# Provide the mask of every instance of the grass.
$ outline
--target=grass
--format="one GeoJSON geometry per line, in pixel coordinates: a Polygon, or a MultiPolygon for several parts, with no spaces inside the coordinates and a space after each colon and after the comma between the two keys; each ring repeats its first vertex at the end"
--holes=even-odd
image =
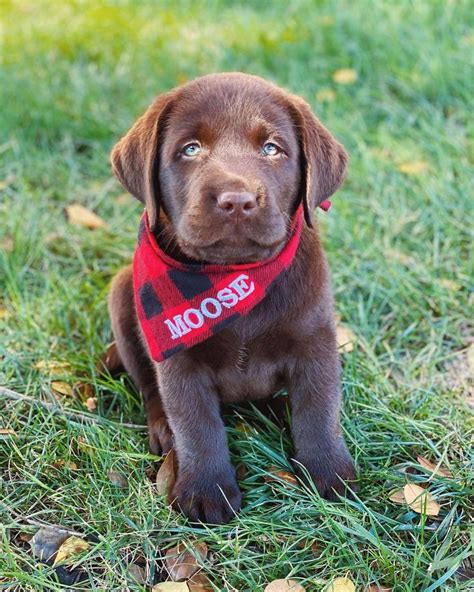
{"type": "MultiPolygon", "coordinates": [[[[310,592],[321,590],[336,576],[349,576],[362,591],[371,583],[402,591],[468,590],[472,584],[463,575],[473,538],[469,528],[473,488],[470,449],[473,426],[468,404],[469,357],[466,351],[473,334],[469,321],[470,241],[469,154],[472,42],[473,13],[470,1],[331,2],[300,0],[290,2],[155,2],[111,1],[2,2],[4,24],[0,83],[0,232],[3,247],[0,254],[0,383],[33,399],[26,402],[0,396],[1,427],[14,430],[16,435],[0,435],[0,588],[14,590],[64,590],[49,567],[38,562],[23,539],[37,529],[32,521],[59,525],[88,535],[90,549],[76,560],[86,580],[74,589],[149,590],[134,580],[127,563],[145,564],[149,584],[164,577],[162,553],[179,542],[206,541],[211,553],[204,567],[217,590],[258,591],[274,578],[294,577],[310,592]],[[263,480],[270,465],[288,467],[289,436],[253,411],[238,409],[228,415],[230,446],[235,463],[245,462],[244,510],[229,526],[197,529],[167,507],[150,480],[159,460],[148,453],[146,431],[122,427],[121,422],[144,423],[141,401],[124,376],[116,380],[96,374],[95,363],[111,338],[106,308],[107,287],[114,273],[131,259],[140,209],[111,178],[107,152],[156,94],[200,73],[239,69],[265,76],[307,98],[323,121],[346,146],[351,156],[350,174],[329,215],[317,214],[332,268],[337,311],[359,337],[354,351],[344,354],[344,432],[359,467],[360,491],[356,501],[328,504],[314,492],[263,480]],[[34,401],[51,401],[51,380],[89,383],[98,399],[95,424],[49,410],[34,401]],[[443,508],[438,518],[426,518],[388,500],[389,493],[409,480],[426,486],[443,508]],[[95,231],[68,225],[63,207],[78,201],[103,216],[109,227],[95,231]],[[454,478],[432,478],[415,463],[418,453],[450,468],[454,478]],[[331,75],[340,68],[354,68],[358,79],[348,86],[335,83],[331,75]],[[71,366],[50,374],[35,367],[39,360],[60,360],[71,366]],[[116,488],[106,476],[113,469],[128,478],[128,488],[116,488]],[[421,163],[419,174],[403,173],[399,165],[421,163]]],[[[63,396],[61,402],[68,411],[85,410],[79,398],[63,396]]]]}

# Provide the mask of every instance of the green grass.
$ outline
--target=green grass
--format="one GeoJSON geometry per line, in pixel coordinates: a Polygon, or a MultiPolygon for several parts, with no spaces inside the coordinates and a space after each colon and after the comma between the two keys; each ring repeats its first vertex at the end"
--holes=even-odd
{"type": "MultiPolygon", "coordinates": [[[[472,96],[473,13],[470,1],[355,1],[232,2],[110,1],[28,2],[2,2],[4,25],[0,77],[0,180],[8,180],[0,195],[0,306],[0,383],[35,400],[51,401],[50,380],[90,382],[99,401],[96,423],[87,423],[31,403],[0,396],[0,427],[14,429],[17,436],[0,436],[0,588],[15,590],[62,590],[46,565],[40,565],[19,535],[36,531],[31,521],[62,525],[90,536],[90,550],[76,561],[88,576],[83,589],[142,590],[129,573],[126,562],[146,561],[149,583],[163,576],[162,553],[178,542],[206,541],[212,553],[204,565],[217,590],[259,591],[272,579],[292,576],[311,592],[320,590],[336,576],[350,576],[361,591],[370,583],[382,583],[396,591],[468,590],[471,584],[454,573],[469,555],[472,426],[467,400],[469,365],[465,351],[470,339],[468,291],[472,268],[469,220],[471,216],[469,142],[472,125],[469,100],[472,96]],[[337,311],[359,336],[355,350],[344,355],[344,431],[359,468],[361,490],[356,501],[330,505],[311,491],[263,481],[269,465],[289,466],[290,437],[253,411],[239,410],[228,416],[230,445],[235,463],[245,462],[244,510],[229,526],[195,529],[157,497],[150,476],[159,460],[148,453],[146,431],[121,427],[121,422],[144,422],[140,400],[124,376],[117,380],[96,375],[95,363],[111,339],[105,299],[111,278],[132,256],[140,206],[132,200],[116,199],[124,192],[111,177],[107,156],[112,145],[157,94],[200,73],[240,70],[263,75],[307,98],[326,125],[344,142],[351,156],[350,174],[329,215],[317,214],[332,268],[337,311]],[[409,480],[425,485],[443,507],[437,519],[425,518],[388,500],[389,493],[409,480]],[[68,225],[63,207],[77,201],[101,214],[109,228],[93,231],[68,225]],[[431,478],[416,465],[417,453],[450,467],[454,478],[431,478]],[[54,377],[35,368],[37,361],[50,359],[68,361],[72,368],[54,377]],[[334,70],[353,67],[359,76],[353,85],[337,85],[332,78],[334,70]],[[429,168],[417,176],[402,173],[399,164],[424,161],[429,168]],[[111,469],[128,478],[128,488],[115,488],[106,477],[111,469]],[[256,429],[245,434],[235,428],[241,414],[256,429]],[[330,89],[336,92],[334,101],[318,101],[317,92],[330,89]]],[[[65,396],[65,409],[85,411],[81,400],[65,396]]]]}

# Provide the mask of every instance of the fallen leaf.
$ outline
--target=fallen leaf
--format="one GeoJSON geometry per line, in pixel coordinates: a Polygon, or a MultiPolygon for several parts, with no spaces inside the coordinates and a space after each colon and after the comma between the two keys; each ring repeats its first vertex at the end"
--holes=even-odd
{"type": "Polygon", "coordinates": [[[76,536],[69,536],[61,545],[58,550],[56,556],[54,560],[53,565],[57,565],[57,564],[86,550],[89,548],[88,542],[81,538],[76,536]]]}
{"type": "Polygon", "coordinates": [[[160,495],[167,495],[172,488],[174,484],[175,480],[175,456],[174,449],[171,449],[166,456],[157,473],[156,478],[156,483],[157,493],[160,495]]]}
{"type": "Polygon", "coordinates": [[[403,489],[398,489],[400,490],[395,490],[389,495],[389,499],[393,502],[397,504],[402,505],[406,503],[406,502],[403,489]]]}
{"type": "Polygon", "coordinates": [[[333,89],[325,88],[327,89],[322,89],[316,93],[316,97],[317,101],[322,102],[334,102],[336,99],[336,93],[333,89]]]}
{"type": "Polygon", "coordinates": [[[137,583],[141,585],[146,585],[147,582],[146,577],[146,572],[143,567],[139,565],[134,563],[130,563],[127,567],[128,572],[137,583]]]}
{"type": "Polygon", "coordinates": [[[188,586],[186,582],[165,582],[154,585],[151,592],[189,592],[188,586]]]}
{"type": "Polygon", "coordinates": [[[110,471],[106,474],[111,483],[116,486],[122,488],[126,488],[128,485],[128,481],[119,473],[114,471],[110,471]]]}
{"type": "Polygon", "coordinates": [[[90,210],[81,205],[76,203],[77,204],[72,204],[66,207],[66,210],[69,222],[74,225],[79,225],[91,229],[103,228],[107,226],[104,220],[90,210]]]}
{"type": "Polygon", "coordinates": [[[439,475],[445,477],[452,477],[452,472],[450,471],[442,465],[438,465],[430,461],[422,456],[417,456],[417,461],[421,466],[427,470],[432,473],[432,476],[439,475]]]}
{"type": "Polygon", "coordinates": [[[334,72],[332,77],[335,82],[339,84],[345,85],[349,85],[355,83],[358,77],[356,70],[347,68],[339,69],[334,72]]]}
{"type": "Polygon", "coordinates": [[[349,578],[345,577],[338,577],[331,582],[325,589],[325,592],[355,592],[355,586],[353,582],[349,578]]]}
{"type": "Polygon", "coordinates": [[[405,253],[398,251],[394,249],[386,250],[385,255],[389,260],[397,262],[407,266],[413,263],[413,259],[405,253]]]}
{"type": "Polygon", "coordinates": [[[271,482],[281,480],[285,481],[292,484],[297,484],[297,480],[295,475],[285,470],[278,469],[278,467],[272,466],[268,470],[268,474],[266,474],[264,478],[265,482],[271,482]]]}
{"type": "Polygon", "coordinates": [[[87,401],[89,398],[93,398],[94,392],[93,387],[90,383],[81,382],[74,384],[73,390],[76,395],[87,405],[87,401]]]}
{"type": "Polygon", "coordinates": [[[54,462],[53,462],[51,466],[57,469],[64,468],[74,471],[76,471],[78,468],[77,464],[73,462],[67,462],[63,459],[59,459],[54,462]]]}
{"type": "Polygon", "coordinates": [[[300,584],[296,581],[292,579],[277,579],[268,584],[265,588],[263,592],[289,592],[287,591],[296,592],[305,592],[305,588],[300,584]]]}
{"type": "Polygon", "coordinates": [[[15,436],[17,435],[15,431],[13,429],[9,428],[0,428],[0,435],[10,435],[15,436]]]}
{"type": "Polygon", "coordinates": [[[2,191],[9,187],[16,179],[15,175],[8,175],[5,179],[1,180],[0,181],[0,191],[2,191]]]}
{"type": "Polygon", "coordinates": [[[236,470],[236,477],[238,481],[240,481],[244,480],[247,474],[247,468],[245,464],[241,462],[237,465],[236,470]]]}
{"type": "Polygon", "coordinates": [[[196,574],[190,579],[187,582],[188,587],[190,592],[214,592],[214,588],[208,577],[201,572],[196,574]]]}
{"type": "Polygon", "coordinates": [[[380,586],[376,584],[371,584],[366,588],[366,592],[392,592],[392,589],[388,587],[384,586],[380,586]]]}
{"type": "Polygon", "coordinates": [[[9,312],[7,308],[3,306],[0,305],[0,319],[8,318],[9,314],[9,312]]]}
{"type": "Polygon", "coordinates": [[[428,162],[424,161],[411,161],[398,165],[398,170],[407,175],[416,176],[424,173],[428,170],[429,166],[428,162]]]}
{"type": "Polygon", "coordinates": [[[337,344],[338,348],[341,352],[346,353],[353,351],[356,338],[355,334],[352,329],[348,326],[344,324],[338,324],[336,327],[336,336],[337,344]]]}
{"type": "Polygon", "coordinates": [[[437,516],[440,511],[440,506],[429,492],[417,485],[408,483],[404,488],[404,494],[405,500],[412,510],[418,513],[430,516],[437,516]]]}
{"type": "Polygon", "coordinates": [[[202,568],[198,561],[199,559],[201,563],[207,558],[208,549],[205,543],[201,542],[193,545],[191,550],[185,547],[181,544],[167,550],[165,556],[165,564],[172,581],[180,581],[189,579],[202,568]]]}
{"type": "Polygon", "coordinates": [[[11,253],[13,251],[14,247],[14,241],[12,236],[11,235],[7,235],[3,238],[2,242],[2,246],[3,250],[7,253],[11,253]]]}
{"type": "Polygon", "coordinates": [[[55,360],[39,360],[34,364],[34,368],[48,373],[51,375],[56,374],[62,374],[71,368],[71,364],[67,362],[63,361],[55,360]]]}
{"type": "Polygon", "coordinates": [[[58,549],[62,544],[70,535],[65,531],[49,527],[45,527],[39,529],[32,538],[30,542],[33,554],[41,560],[47,562],[55,555],[58,549]]]}
{"type": "Polygon", "coordinates": [[[449,279],[444,278],[437,281],[443,287],[451,291],[456,292],[460,290],[461,289],[461,285],[457,282],[449,279]]]}
{"type": "Polygon", "coordinates": [[[97,408],[97,398],[95,397],[88,397],[86,401],[85,400],[85,405],[89,412],[92,412],[96,410],[97,408]]]}
{"type": "Polygon", "coordinates": [[[73,390],[71,386],[67,383],[63,381],[55,381],[51,382],[51,387],[54,392],[60,395],[68,396],[72,396],[73,394],[73,390]]]}

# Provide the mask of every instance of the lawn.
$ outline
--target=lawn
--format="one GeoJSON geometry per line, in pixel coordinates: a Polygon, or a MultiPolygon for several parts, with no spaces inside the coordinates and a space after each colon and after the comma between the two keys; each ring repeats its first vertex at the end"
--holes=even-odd
{"type": "Polygon", "coordinates": [[[168,577],[162,557],[173,545],[206,542],[209,552],[202,568],[217,590],[260,592],[273,579],[291,577],[311,592],[325,590],[336,577],[348,577],[358,590],[424,591],[472,589],[472,493],[472,413],[473,327],[469,325],[469,284],[472,279],[469,136],[472,131],[472,71],[474,10],[467,1],[217,1],[5,1],[0,7],[3,23],[0,83],[0,384],[11,390],[0,392],[0,588],[11,590],[65,590],[65,572],[83,580],[76,590],[145,590],[168,577]],[[360,474],[358,498],[331,505],[315,492],[265,477],[272,466],[291,471],[289,434],[247,407],[228,412],[228,433],[234,464],[244,463],[240,484],[244,494],[244,510],[228,526],[196,528],[168,507],[153,481],[160,459],[149,454],[141,400],[125,376],[100,376],[95,368],[111,337],[105,301],[110,279],[131,259],[141,207],[112,178],[108,161],[110,148],[158,93],[203,73],[236,69],[261,75],[305,97],[325,124],[345,145],[352,159],[347,182],[334,198],[331,213],[317,215],[332,269],[337,315],[355,335],[352,351],[343,352],[344,432],[360,474]],[[28,541],[41,524],[59,525],[86,537],[88,549],[67,559],[58,572],[34,556],[28,541]],[[441,507],[436,517],[389,499],[409,482],[424,487],[441,507]],[[70,224],[64,208],[77,202],[98,214],[107,224],[95,230],[70,224]],[[437,473],[419,464],[419,455],[442,468],[437,473]],[[86,397],[97,398],[97,409],[86,408],[86,397]],[[121,487],[109,479],[111,471],[122,476],[121,487]]]}

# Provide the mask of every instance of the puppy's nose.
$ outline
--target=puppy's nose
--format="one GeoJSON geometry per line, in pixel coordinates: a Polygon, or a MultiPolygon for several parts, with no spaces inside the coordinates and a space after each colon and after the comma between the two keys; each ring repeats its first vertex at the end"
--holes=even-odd
{"type": "Polygon", "coordinates": [[[217,207],[228,215],[237,215],[246,216],[251,215],[255,211],[257,204],[257,198],[253,193],[247,192],[223,192],[217,198],[217,207]]]}

